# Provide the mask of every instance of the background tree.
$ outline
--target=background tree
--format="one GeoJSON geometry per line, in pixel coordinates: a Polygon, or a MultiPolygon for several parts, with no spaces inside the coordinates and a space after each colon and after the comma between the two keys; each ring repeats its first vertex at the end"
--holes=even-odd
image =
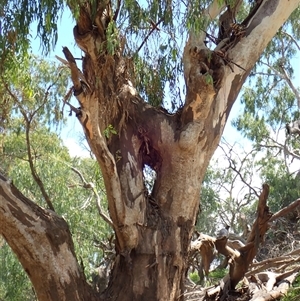
{"type": "MultiPolygon", "coordinates": [[[[46,206],[44,193],[58,214],[62,215],[68,222],[73,239],[76,253],[84,269],[87,280],[92,283],[98,267],[102,263],[106,249],[107,238],[113,234],[110,226],[102,217],[107,215],[104,209],[106,205],[106,199],[102,177],[99,168],[94,159],[90,158],[71,158],[66,147],[62,143],[56,131],[63,126],[62,115],[58,104],[64,95],[66,88],[67,76],[61,69],[59,74],[57,65],[47,62],[33,55],[22,56],[22,65],[16,57],[15,63],[20,65],[17,74],[12,74],[10,69],[3,75],[1,85],[5,85],[4,78],[10,78],[9,87],[2,87],[3,93],[2,97],[3,103],[2,109],[7,112],[1,126],[1,150],[0,155],[1,171],[14,181],[14,185],[34,201],[41,206],[46,206]],[[90,184],[95,187],[87,187],[81,177],[90,184]],[[5,110],[9,104],[10,110],[5,110]]],[[[25,272],[5,241],[1,240],[0,256],[1,260],[1,272],[0,299],[7,300],[36,300],[36,296],[25,272]]],[[[94,282],[95,287],[99,282],[94,282]]]]}
{"type": "MultiPolygon", "coordinates": [[[[80,108],[71,107],[82,125],[88,142],[101,168],[107,195],[108,206],[116,238],[116,259],[108,287],[100,297],[87,284],[83,273],[76,259],[73,244],[68,227],[64,220],[52,211],[42,209],[18,193],[13,186],[1,176],[1,232],[16,254],[30,278],[39,300],[93,300],[110,298],[114,300],[174,300],[182,297],[186,267],[186,259],[199,205],[200,186],[210,159],[218,144],[231,108],[245,80],[267,44],[290,15],[299,6],[299,1],[277,2],[265,0],[252,3],[210,1],[197,3],[149,2],[147,8],[134,1],[117,2],[87,1],[83,2],[67,1],[77,23],[73,31],[76,42],[83,52],[81,72],[68,48],[63,49],[66,61],[61,60],[70,68],[74,94],[79,102],[80,108]],[[168,83],[174,98],[174,114],[153,105],[162,104],[164,99],[156,100],[166,94],[161,89],[168,83]],[[156,172],[156,179],[150,194],[145,187],[143,171],[146,165],[156,172]],[[182,69],[185,82],[184,100],[180,107],[182,91],[174,88],[182,69]],[[185,46],[181,48],[182,36],[189,36],[185,46]],[[182,56],[182,66],[177,60],[182,56]]],[[[62,2],[44,3],[14,1],[4,4],[3,37],[13,33],[15,37],[10,40],[17,51],[21,51],[32,20],[38,18],[38,30],[47,48],[55,38],[58,12],[63,6],[62,2]]],[[[236,265],[227,282],[227,286],[233,290],[244,273],[244,267],[239,265],[241,257],[236,255],[236,265]]],[[[267,192],[265,188],[260,199],[260,212],[265,212],[267,192]]],[[[262,214],[258,219],[265,226],[269,216],[262,214]]],[[[265,231],[264,227],[259,234],[263,236],[265,231]]]]}

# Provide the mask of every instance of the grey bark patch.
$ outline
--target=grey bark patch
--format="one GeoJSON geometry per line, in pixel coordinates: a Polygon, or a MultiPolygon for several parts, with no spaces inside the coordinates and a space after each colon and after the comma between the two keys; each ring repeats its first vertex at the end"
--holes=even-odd
{"type": "Polygon", "coordinates": [[[262,5],[258,10],[254,17],[253,17],[252,21],[249,26],[246,32],[248,33],[246,34],[250,34],[250,32],[262,22],[265,17],[270,16],[274,13],[279,3],[279,0],[273,0],[271,1],[264,1],[262,5]]]}

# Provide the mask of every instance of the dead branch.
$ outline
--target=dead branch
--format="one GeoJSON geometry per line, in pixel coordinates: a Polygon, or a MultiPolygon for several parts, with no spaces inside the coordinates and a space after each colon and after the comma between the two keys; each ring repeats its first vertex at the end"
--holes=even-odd
{"type": "Polygon", "coordinates": [[[163,20],[164,19],[160,19],[157,23],[154,23],[151,19],[150,21],[151,25],[151,29],[147,35],[144,39],[140,46],[138,48],[135,53],[136,55],[139,52],[146,42],[151,35],[155,30],[159,30],[158,27],[158,26],[163,20]]]}
{"type": "Polygon", "coordinates": [[[265,260],[259,262],[253,263],[250,265],[251,270],[247,272],[245,276],[248,277],[252,275],[256,274],[267,269],[274,268],[284,265],[289,265],[293,263],[296,263],[300,261],[300,249],[297,249],[282,256],[274,258],[269,258],[265,260]]]}
{"type": "MultiPolygon", "coordinates": [[[[81,81],[83,81],[86,86],[90,89],[90,87],[83,73],[77,66],[75,60],[75,58],[73,58],[76,66],[77,68],[78,76],[81,81]]],[[[71,64],[67,61],[60,57],[56,55],[55,54],[56,59],[57,59],[64,65],[70,69],[72,69],[71,66],[71,64]]],[[[75,66],[72,67],[75,68],[75,66]]],[[[72,59],[71,57],[70,59],[72,59]]],[[[69,54],[68,55],[69,57],[69,54]]],[[[71,71],[72,73],[72,70],[71,71]]]]}
{"type": "Polygon", "coordinates": [[[215,252],[214,253],[216,239],[207,235],[201,233],[198,239],[197,240],[192,242],[191,245],[191,254],[196,253],[194,252],[199,252],[202,258],[202,265],[206,276],[208,275],[210,266],[214,258],[215,252]]]}
{"type": "Polygon", "coordinates": [[[268,283],[271,285],[266,284],[266,286],[264,286],[260,285],[255,291],[252,298],[248,301],[271,301],[276,300],[286,294],[291,285],[297,276],[299,272],[294,272],[293,274],[288,277],[287,277],[282,281],[278,283],[277,278],[275,281],[272,288],[270,288],[273,281],[275,280],[272,280],[268,283]]]}
{"type": "Polygon", "coordinates": [[[103,218],[103,220],[107,223],[113,228],[113,223],[109,217],[103,212],[101,204],[101,199],[98,193],[94,184],[90,182],[87,182],[81,172],[77,169],[73,167],[71,167],[71,170],[75,172],[80,178],[83,184],[83,188],[90,189],[92,189],[94,194],[96,198],[96,203],[99,215],[103,218]]]}
{"type": "Polygon", "coordinates": [[[63,47],[63,52],[68,62],[68,65],[71,71],[71,78],[74,85],[74,94],[80,103],[80,104],[84,103],[85,98],[84,93],[84,91],[80,80],[81,76],[75,60],[72,54],[68,48],[67,47],[63,47]]]}
{"type": "MultiPolygon", "coordinates": [[[[268,222],[271,216],[269,209],[266,202],[268,197],[269,191],[269,187],[267,184],[263,184],[263,189],[260,195],[257,210],[257,216],[256,220],[253,225],[252,230],[249,235],[246,245],[237,250],[231,249],[230,247],[226,246],[226,242],[216,241],[216,247],[219,252],[229,258],[229,262],[230,266],[228,284],[226,282],[224,286],[229,289],[234,289],[238,283],[244,276],[257,253],[258,247],[264,236],[268,228],[268,222]]],[[[227,293],[226,291],[223,291],[223,295],[227,293]]]]}
{"type": "Polygon", "coordinates": [[[300,199],[298,199],[296,200],[284,208],[280,210],[274,214],[273,215],[270,219],[269,221],[272,222],[281,217],[286,215],[292,211],[297,207],[300,205],[300,199]]]}

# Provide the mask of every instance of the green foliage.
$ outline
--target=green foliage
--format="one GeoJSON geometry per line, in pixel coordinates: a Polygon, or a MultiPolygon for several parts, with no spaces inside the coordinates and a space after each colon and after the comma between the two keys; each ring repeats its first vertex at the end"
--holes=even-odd
{"type": "Polygon", "coordinates": [[[11,0],[7,1],[1,1],[0,8],[1,13],[0,20],[2,33],[0,35],[0,49],[11,49],[12,46],[14,51],[26,53],[29,46],[30,30],[33,23],[37,33],[37,34],[41,39],[43,48],[45,52],[49,52],[49,50],[55,46],[57,39],[57,24],[62,12],[64,5],[64,0],[45,0],[41,1],[29,0],[20,0],[22,1],[11,0]]]}
{"type": "Polygon", "coordinates": [[[178,101],[180,97],[181,90],[178,86],[179,79],[182,74],[182,64],[180,59],[182,54],[183,47],[182,46],[187,34],[187,30],[185,26],[185,21],[186,8],[181,1],[164,1],[150,0],[140,3],[134,0],[125,0],[117,22],[121,33],[127,37],[126,44],[125,53],[133,59],[133,63],[131,76],[138,91],[149,103],[155,106],[163,105],[167,97],[172,101],[174,109],[180,105],[178,101]]]}
{"type": "Polygon", "coordinates": [[[110,21],[107,28],[107,50],[109,54],[114,55],[115,51],[119,48],[119,33],[115,23],[116,22],[110,21]]]}
{"type": "MultiPolygon", "coordinates": [[[[207,285],[211,286],[211,285],[219,283],[222,278],[224,278],[227,273],[228,273],[228,269],[215,269],[209,273],[208,278],[207,285]]],[[[189,274],[190,279],[195,283],[198,284],[200,280],[200,278],[197,271],[196,271],[189,274]]]]}
{"type": "Polygon", "coordinates": [[[213,78],[210,74],[206,74],[205,76],[205,80],[207,84],[212,85],[213,85],[213,78]]]}
{"type": "Polygon", "coordinates": [[[221,172],[217,167],[216,161],[210,165],[210,166],[207,170],[202,186],[201,191],[201,204],[197,220],[196,227],[197,230],[204,233],[213,235],[216,231],[216,226],[218,211],[220,208],[219,195],[218,191],[214,185],[221,172]]]}
{"type": "MultiPolygon", "coordinates": [[[[132,73],[133,79],[137,86],[138,90],[148,102],[155,106],[163,105],[166,100],[171,99],[172,111],[182,105],[180,96],[183,91],[177,85],[182,77],[182,64],[180,59],[182,55],[183,46],[189,30],[206,33],[217,39],[219,22],[203,17],[203,11],[211,4],[211,0],[200,1],[200,0],[189,1],[188,4],[181,0],[169,1],[147,0],[143,2],[132,0],[124,0],[120,8],[120,1],[111,1],[113,13],[120,9],[115,21],[111,19],[105,32],[106,36],[105,43],[101,43],[101,51],[106,51],[110,54],[115,54],[120,45],[120,40],[126,38],[126,44],[123,53],[132,59],[133,64],[132,73]]],[[[26,53],[30,43],[30,30],[36,31],[45,52],[49,52],[54,47],[59,33],[56,25],[65,8],[69,9],[76,20],[79,16],[80,4],[90,15],[91,21],[95,23],[97,12],[106,3],[95,0],[86,1],[68,0],[46,0],[40,1],[34,0],[8,1],[1,1],[0,8],[1,13],[0,20],[1,26],[0,47],[5,53],[4,57],[9,57],[14,53],[26,53]]],[[[297,40],[299,36],[299,26],[298,22],[299,10],[296,10],[275,40],[269,46],[270,53],[280,50],[280,38],[290,39],[285,32],[290,31],[297,40]]],[[[253,1],[244,1],[240,8],[237,17],[237,22],[241,22],[245,17],[254,4],[253,1]]],[[[292,54],[296,46],[289,47],[287,54],[292,54]]],[[[210,41],[207,47],[214,48],[215,44],[210,41]]],[[[233,7],[235,0],[225,2],[233,7]]],[[[224,5],[225,1],[217,0],[220,6],[224,5]]],[[[4,60],[8,63],[9,59],[4,60]]]]}
{"type": "Polygon", "coordinates": [[[288,21],[279,31],[269,44],[250,76],[249,83],[252,86],[244,88],[241,101],[244,106],[244,112],[234,121],[234,125],[248,138],[259,144],[265,136],[269,136],[270,130],[274,132],[291,120],[296,120],[299,116],[299,112],[297,106],[296,96],[292,89],[293,85],[292,81],[294,73],[293,60],[296,54],[297,44],[292,36],[296,36],[299,31],[300,25],[295,23],[295,18],[299,18],[299,8],[292,15],[288,21]]]}
{"type": "Polygon", "coordinates": [[[243,106],[243,111],[239,116],[234,119],[233,124],[245,137],[251,140],[256,153],[260,153],[260,159],[255,162],[255,167],[258,171],[262,182],[267,182],[270,186],[270,195],[268,201],[273,212],[283,208],[298,198],[300,193],[299,186],[299,181],[293,168],[298,160],[296,157],[299,152],[300,145],[298,137],[287,137],[285,130],[286,123],[299,118],[299,111],[297,97],[299,98],[299,90],[294,79],[296,65],[294,62],[299,46],[297,42],[300,27],[296,20],[299,20],[300,11],[299,7],[291,16],[287,23],[281,28],[266,49],[251,74],[247,85],[243,90],[241,98],[241,102],[243,106]]]}
{"type": "MultiPolygon", "coordinates": [[[[29,120],[35,118],[35,122],[39,122],[52,126],[62,120],[63,116],[60,107],[62,106],[61,102],[67,90],[68,84],[68,72],[64,69],[58,69],[57,65],[41,59],[29,53],[29,54],[12,57],[9,64],[9,68],[1,70],[2,75],[0,79],[0,112],[2,112],[2,123],[0,123],[0,128],[6,128],[13,117],[26,115],[29,120]]],[[[21,122],[18,127],[14,126],[15,129],[23,126],[21,122]]]]}
{"type": "Polygon", "coordinates": [[[280,300],[283,301],[295,301],[299,300],[300,296],[300,276],[299,274],[293,284],[293,287],[289,289],[288,293],[281,298],[280,300]]]}
{"type": "Polygon", "coordinates": [[[281,209],[288,205],[294,201],[299,197],[300,193],[300,187],[299,178],[294,175],[289,173],[286,167],[280,158],[274,157],[271,155],[264,158],[257,162],[258,168],[261,168],[261,173],[262,181],[268,183],[270,186],[270,195],[268,199],[268,203],[272,212],[276,212],[281,209]]]}
{"type": "Polygon", "coordinates": [[[21,265],[18,260],[15,256],[11,251],[10,247],[5,243],[0,249],[0,264],[1,268],[0,279],[0,294],[1,300],[10,301],[10,300],[17,301],[31,301],[36,300],[35,295],[30,282],[28,281],[27,276],[21,265]]]}
{"type": "MultiPolygon", "coordinates": [[[[156,61],[158,70],[157,68],[145,60],[141,60],[137,55],[135,61],[135,66],[137,70],[135,77],[135,83],[139,91],[148,101],[151,105],[156,106],[161,106],[165,95],[164,91],[164,87],[167,81],[172,80],[172,70],[168,70],[168,66],[166,66],[167,60],[163,55],[156,61]]],[[[164,51],[164,45],[160,48],[164,51]]]]}
{"type": "Polygon", "coordinates": [[[195,271],[195,272],[190,273],[189,276],[191,280],[195,283],[199,283],[200,279],[199,274],[198,276],[198,272],[195,271]]]}
{"type": "Polygon", "coordinates": [[[209,273],[209,277],[212,281],[213,279],[213,284],[214,282],[218,282],[228,273],[228,269],[216,269],[212,271],[209,273]]]}
{"type": "Polygon", "coordinates": [[[116,135],[117,133],[116,129],[110,124],[105,130],[104,128],[104,134],[107,139],[109,139],[113,134],[116,135]]]}
{"type": "MultiPolygon", "coordinates": [[[[69,225],[73,238],[77,257],[83,261],[86,276],[89,281],[95,268],[100,264],[103,254],[97,243],[112,234],[112,229],[99,217],[93,190],[83,188],[83,183],[77,174],[72,171],[71,167],[77,168],[88,182],[92,182],[101,198],[103,208],[107,207],[103,181],[98,164],[91,158],[71,158],[61,139],[54,131],[58,129],[56,125],[62,119],[61,106],[60,102],[66,90],[67,83],[67,76],[62,69],[58,76],[57,67],[34,56],[26,55],[21,65],[18,57],[14,57],[14,69],[6,70],[0,82],[0,89],[2,95],[0,108],[8,107],[7,113],[3,119],[0,135],[0,153],[1,171],[13,180],[15,186],[20,189],[23,194],[41,206],[46,207],[40,188],[33,179],[28,157],[28,146],[30,146],[33,165],[49,196],[57,213],[65,218],[69,225]],[[19,62],[20,67],[16,68],[19,62]]],[[[6,243],[0,248],[1,268],[0,299],[9,300],[34,300],[34,294],[27,276],[6,243]]],[[[110,127],[110,134],[114,133],[114,129],[110,127]]]]}

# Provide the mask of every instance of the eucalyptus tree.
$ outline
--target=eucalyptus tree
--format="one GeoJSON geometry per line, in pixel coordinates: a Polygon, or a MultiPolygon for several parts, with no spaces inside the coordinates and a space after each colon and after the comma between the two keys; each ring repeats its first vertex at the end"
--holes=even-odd
{"type": "MultiPolygon", "coordinates": [[[[4,15],[1,22],[4,39],[2,45],[10,43],[10,50],[21,51],[28,41],[29,26],[33,20],[38,20],[38,33],[46,50],[56,41],[59,11],[67,5],[77,22],[73,30],[74,39],[82,52],[81,67],[67,47],[63,48],[65,59],[59,58],[71,71],[72,91],[79,103],[79,108],[69,104],[83,128],[87,140],[100,166],[105,185],[110,216],[115,234],[116,259],[107,289],[100,295],[89,286],[75,256],[72,240],[67,223],[53,211],[43,209],[20,195],[10,182],[1,177],[1,214],[0,218],[1,232],[19,259],[31,280],[39,300],[174,300],[183,299],[186,259],[199,206],[200,186],[210,159],[218,144],[231,109],[243,84],[265,48],[279,29],[298,8],[300,0],[282,1],[267,0],[257,1],[149,1],[139,3],[135,1],[42,1],[7,1],[2,3],[4,15]],[[151,193],[146,189],[143,171],[147,165],[157,174],[151,193]],[[171,97],[169,112],[162,106],[168,93],[171,97]],[[184,80],[179,79],[182,73],[184,80]]],[[[229,274],[229,287],[234,288],[244,271],[229,274]]],[[[262,202],[268,193],[263,193],[262,202]]]]}
{"type": "Polygon", "coordinates": [[[291,26],[285,24],[277,33],[266,49],[255,67],[251,72],[249,80],[242,90],[241,101],[243,108],[242,113],[234,119],[233,124],[243,135],[251,141],[255,153],[260,153],[260,159],[255,164],[261,178],[271,185],[270,204],[272,211],[276,211],[290,204],[299,197],[299,176],[300,166],[298,126],[300,99],[299,86],[297,82],[298,71],[297,64],[300,47],[298,40],[300,30],[298,19],[299,15],[296,11],[291,17],[291,26]]]}

